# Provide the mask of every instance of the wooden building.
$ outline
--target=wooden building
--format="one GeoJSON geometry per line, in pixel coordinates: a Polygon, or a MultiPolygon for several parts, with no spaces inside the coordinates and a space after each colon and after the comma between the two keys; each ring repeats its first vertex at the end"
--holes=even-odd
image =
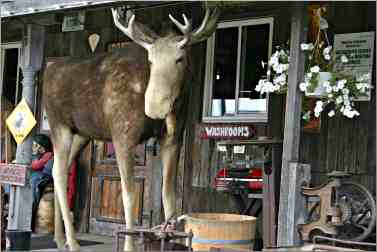
{"type": "MultiPolygon", "coordinates": [[[[205,42],[192,47],[192,64],[188,104],[189,110],[182,146],[177,177],[177,203],[178,215],[190,212],[219,212],[238,213],[240,209],[231,195],[215,190],[214,179],[224,165],[223,154],[217,150],[218,139],[213,138],[205,139],[201,136],[205,126],[218,125],[254,127],[254,139],[265,136],[282,141],[274,150],[273,173],[267,176],[272,189],[270,206],[275,211],[267,213],[267,205],[262,212],[274,218],[264,228],[263,237],[269,236],[269,243],[264,242],[266,247],[276,246],[280,184],[284,185],[284,176],[280,182],[281,168],[289,169],[282,164],[283,156],[292,151],[290,160],[311,165],[311,184],[316,185],[327,181],[327,173],[336,170],[352,173],[352,179],[366,186],[375,196],[376,178],[376,122],[375,89],[372,89],[371,100],[357,103],[361,115],[357,119],[333,118],[322,116],[318,127],[313,131],[304,130],[300,125],[300,114],[291,125],[286,120],[287,114],[298,110],[289,110],[289,95],[272,95],[262,98],[254,89],[258,81],[266,72],[261,63],[267,61],[275,46],[294,40],[297,25],[294,12],[297,6],[289,2],[218,2],[222,10],[216,34],[205,42]],[[219,106],[221,114],[215,116],[215,100],[232,100],[236,107],[230,114],[225,111],[229,106],[219,106]],[[243,97],[256,100],[251,111],[239,105],[243,97]],[[284,136],[290,130],[295,133],[288,133],[292,143],[288,145],[284,136]]],[[[157,32],[165,31],[170,25],[168,16],[169,12],[177,17],[184,12],[193,19],[194,26],[199,24],[204,15],[203,2],[136,2],[114,1],[112,3],[74,6],[43,10],[43,6],[37,6],[33,12],[4,13],[4,9],[11,8],[12,3],[4,4],[2,30],[2,60],[4,64],[3,95],[15,104],[20,100],[22,73],[18,65],[21,59],[21,50],[25,36],[24,24],[30,24],[45,27],[44,66],[65,57],[86,58],[93,54],[88,43],[88,37],[95,33],[101,36],[94,54],[116,50],[131,41],[114,26],[109,6],[128,5],[135,13],[138,20],[157,32]],[[70,18],[76,20],[80,23],[69,23],[70,18]]],[[[79,190],[75,205],[75,224],[78,231],[111,234],[115,227],[123,224],[120,180],[111,143],[92,142],[80,155],[78,185],[79,190]]],[[[162,223],[161,188],[162,178],[161,163],[157,155],[158,147],[153,140],[139,147],[136,172],[140,195],[139,203],[139,223],[145,225],[162,223]]],[[[301,9],[303,31],[308,28],[309,6],[321,4],[327,6],[328,35],[332,43],[335,34],[369,32],[375,32],[376,2],[306,2],[301,9]]],[[[43,110],[42,89],[42,69],[38,75],[35,112],[39,121],[37,131],[49,133],[43,110]]],[[[263,151],[254,146],[251,151],[259,158],[263,155],[263,151]]],[[[375,87],[375,71],[371,82],[375,87]]],[[[375,69],[375,56],[373,65],[375,69]]]]}

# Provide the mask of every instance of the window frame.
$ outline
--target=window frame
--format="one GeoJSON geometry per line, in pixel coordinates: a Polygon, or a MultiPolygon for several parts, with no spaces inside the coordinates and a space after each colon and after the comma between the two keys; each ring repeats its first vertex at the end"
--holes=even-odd
{"type": "MultiPolygon", "coordinates": [[[[207,39],[206,57],[205,76],[203,103],[203,108],[202,121],[205,123],[230,122],[247,122],[268,123],[268,109],[269,97],[267,94],[266,99],[267,107],[265,112],[254,112],[242,114],[238,114],[238,103],[236,103],[236,114],[233,116],[212,116],[208,113],[211,111],[212,89],[215,51],[216,30],[211,37],[207,39]]],[[[246,26],[269,24],[270,26],[269,33],[268,54],[268,58],[271,56],[273,39],[274,17],[259,17],[261,18],[256,18],[244,20],[218,22],[217,29],[221,29],[233,27],[238,27],[237,57],[236,95],[235,100],[237,101],[239,97],[240,74],[241,64],[242,28],[246,26]]]]}

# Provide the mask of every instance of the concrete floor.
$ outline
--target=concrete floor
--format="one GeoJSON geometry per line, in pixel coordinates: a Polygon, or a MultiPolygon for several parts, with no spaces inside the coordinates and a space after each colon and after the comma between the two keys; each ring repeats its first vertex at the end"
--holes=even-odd
{"type": "MultiPolygon", "coordinates": [[[[95,241],[100,242],[103,244],[90,245],[86,246],[82,246],[80,251],[91,251],[95,252],[100,251],[113,251],[115,246],[115,238],[111,236],[98,235],[85,233],[78,233],[76,237],[77,237],[78,240],[95,241]]],[[[47,248],[45,249],[31,250],[34,251],[60,251],[62,250],[51,248],[47,248]]],[[[32,241],[34,237],[35,238],[42,236],[40,235],[32,235],[32,241]]],[[[123,245],[121,244],[120,248],[123,248],[123,245]]]]}

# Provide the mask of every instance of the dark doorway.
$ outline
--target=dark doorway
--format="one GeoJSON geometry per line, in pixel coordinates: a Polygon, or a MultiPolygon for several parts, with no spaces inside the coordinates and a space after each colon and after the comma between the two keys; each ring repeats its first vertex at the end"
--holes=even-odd
{"type": "Polygon", "coordinates": [[[4,63],[3,92],[3,96],[13,104],[19,103],[21,97],[22,91],[22,86],[20,84],[22,77],[22,72],[19,66],[19,49],[17,48],[4,49],[4,63]]]}

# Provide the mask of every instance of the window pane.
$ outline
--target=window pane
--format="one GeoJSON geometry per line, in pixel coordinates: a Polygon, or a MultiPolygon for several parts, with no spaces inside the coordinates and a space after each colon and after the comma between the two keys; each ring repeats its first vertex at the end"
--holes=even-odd
{"type": "Polygon", "coordinates": [[[3,95],[10,101],[14,104],[17,103],[16,98],[17,79],[18,63],[18,48],[14,48],[10,49],[7,49],[3,51],[5,54],[4,63],[3,91],[3,95]]]}
{"type": "Polygon", "coordinates": [[[237,60],[238,29],[236,26],[231,28],[219,29],[216,32],[215,52],[214,59],[212,95],[212,116],[220,116],[226,114],[235,114],[235,98],[236,82],[237,60]]]}
{"type": "Polygon", "coordinates": [[[261,61],[268,62],[269,33],[269,24],[260,25],[246,26],[242,28],[242,39],[241,62],[241,66],[239,94],[239,112],[266,111],[267,102],[264,94],[262,97],[257,91],[256,93],[255,88],[258,83],[259,79],[266,75],[267,69],[262,67],[261,61]]]}

